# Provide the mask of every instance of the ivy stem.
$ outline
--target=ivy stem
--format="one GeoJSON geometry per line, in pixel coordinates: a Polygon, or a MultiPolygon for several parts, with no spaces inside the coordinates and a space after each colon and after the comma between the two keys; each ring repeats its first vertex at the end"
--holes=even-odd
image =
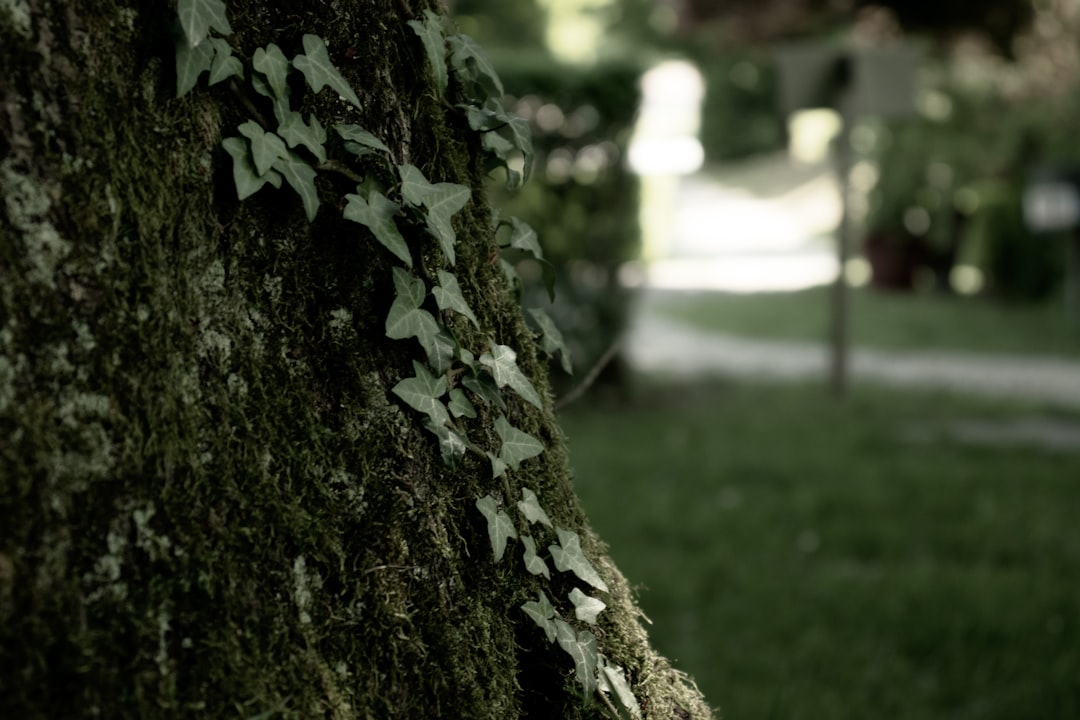
{"type": "Polygon", "coordinates": [[[559,410],[579,399],[596,380],[602,371],[616,355],[621,345],[621,341],[616,340],[609,347],[581,382],[569,392],[555,402],[554,409],[559,410]]]}
{"type": "Polygon", "coordinates": [[[363,183],[364,177],[355,172],[339,161],[333,160],[327,160],[317,167],[318,170],[335,173],[343,176],[359,184],[363,183]]]}

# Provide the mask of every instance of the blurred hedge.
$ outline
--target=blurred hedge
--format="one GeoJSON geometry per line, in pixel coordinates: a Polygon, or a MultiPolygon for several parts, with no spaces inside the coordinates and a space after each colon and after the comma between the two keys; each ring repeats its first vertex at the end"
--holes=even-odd
{"type": "MultiPolygon", "coordinates": [[[[553,366],[553,380],[563,392],[593,367],[624,331],[629,315],[630,291],[619,284],[618,273],[622,264],[639,256],[640,232],[638,219],[639,181],[626,167],[625,157],[640,99],[639,80],[644,68],[633,60],[608,61],[588,67],[566,66],[539,52],[492,52],[492,58],[502,79],[512,108],[531,123],[535,155],[533,176],[520,192],[508,194],[500,182],[493,182],[491,192],[504,217],[515,216],[529,223],[537,232],[547,260],[556,270],[556,298],[550,306],[537,264],[525,260],[517,269],[525,282],[526,305],[545,309],[562,332],[573,357],[576,378],[570,378],[553,366]]],[[[618,378],[622,362],[618,357],[605,370],[605,378],[618,378]]]]}

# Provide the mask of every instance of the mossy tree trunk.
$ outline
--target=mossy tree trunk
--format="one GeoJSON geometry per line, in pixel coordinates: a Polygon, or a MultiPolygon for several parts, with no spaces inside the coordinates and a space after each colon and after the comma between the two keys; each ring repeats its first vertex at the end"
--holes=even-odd
{"type": "MultiPolygon", "coordinates": [[[[571,661],[519,608],[543,587],[564,612],[572,583],[560,572],[549,583],[525,572],[518,544],[496,565],[476,498],[492,493],[511,510],[521,487],[533,488],[556,524],[580,532],[586,552],[611,588],[597,633],[607,658],[625,668],[646,717],[707,717],[703,700],[648,645],[627,585],[588,528],[572,488],[566,455],[533,339],[498,265],[476,134],[434,88],[422,45],[406,23],[434,5],[430,0],[229,1],[230,42],[242,57],[273,41],[292,57],[306,32],[319,35],[362,101],[360,112],[328,91],[304,94],[304,116],[360,124],[388,143],[396,161],[414,163],[431,179],[473,187],[472,202],[457,217],[457,276],[483,332],[463,322],[454,333],[479,354],[490,337],[517,350],[517,362],[544,396],[543,411],[510,396],[507,417],[547,446],[546,452],[493,481],[489,460],[472,454],[450,471],[417,415],[389,392],[423,355],[418,344],[386,339],[384,325],[394,294],[391,257],[361,226],[341,220],[340,206],[356,182],[325,172],[316,179],[323,207],[312,224],[287,186],[238,203],[222,139],[251,116],[251,98],[232,80],[175,99],[173,2],[1,0],[0,10],[0,399],[0,717],[395,717],[512,718],[601,717],[604,704],[583,702],[571,661]]],[[[482,406],[469,427],[473,443],[492,445],[494,410],[482,406]]],[[[414,231],[405,237],[419,257],[439,253],[434,240],[414,231]]]]}

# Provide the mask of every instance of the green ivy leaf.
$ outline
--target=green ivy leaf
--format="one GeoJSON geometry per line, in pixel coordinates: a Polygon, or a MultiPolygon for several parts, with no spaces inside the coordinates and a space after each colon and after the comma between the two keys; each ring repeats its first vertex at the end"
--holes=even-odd
{"type": "Polygon", "coordinates": [[[548,355],[553,356],[558,351],[562,368],[568,374],[572,374],[572,366],[569,352],[561,333],[552,320],[543,310],[534,308],[527,310],[536,323],[541,333],[541,347],[548,355]]]}
{"type": "Polygon", "coordinates": [[[530,176],[534,155],[530,128],[527,121],[522,118],[514,117],[507,122],[515,145],[521,152],[523,156],[523,176],[521,182],[522,184],[528,180],[530,176]]]}
{"type": "Polygon", "coordinates": [[[287,76],[290,71],[290,63],[276,44],[271,43],[265,48],[257,48],[254,53],[252,66],[264,76],[274,97],[278,99],[284,99],[288,97],[289,93],[287,82],[287,76]]]}
{"type": "Polygon", "coordinates": [[[603,591],[608,591],[608,587],[585,556],[580,546],[580,539],[577,533],[559,528],[555,528],[561,545],[550,545],[548,549],[558,570],[563,572],[570,571],[582,580],[603,591]]]}
{"type": "Polygon", "coordinates": [[[454,275],[442,270],[438,270],[439,285],[432,290],[440,310],[452,310],[466,317],[479,329],[479,322],[463,296],[458,281],[454,275]]]}
{"type": "Polygon", "coordinates": [[[288,154],[284,141],[273,133],[267,132],[257,123],[253,121],[248,121],[237,127],[240,134],[248,138],[251,143],[251,151],[256,171],[260,176],[265,174],[273,167],[275,162],[282,158],[286,158],[288,154]]]}
{"type": "Polygon", "coordinates": [[[211,68],[214,58],[214,49],[212,45],[203,43],[193,46],[182,39],[177,44],[176,62],[177,82],[176,97],[182,97],[196,85],[201,74],[211,68]]]}
{"type": "Polygon", "coordinates": [[[243,77],[243,66],[239,59],[232,56],[232,49],[228,42],[220,38],[210,37],[208,41],[214,51],[213,63],[210,69],[209,85],[212,86],[230,77],[235,76],[243,77]]]}
{"type": "Polygon", "coordinates": [[[293,66],[303,74],[309,86],[317,93],[327,85],[358,108],[362,107],[359,99],[348,83],[330,61],[327,48],[321,37],[311,34],[306,34],[302,37],[305,54],[296,56],[293,60],[293,66]]]}
{"type": "Polygon", "coordinates": [[[191,47],[199,46],[209,33],[209,29],[213,29],[224,35],[230,35],[232,31],[226,16],[226,6],[224,0],[178,0],[177,7],[177,12],[183,32],[188,42],[191,47]]]}
{"type": "Polygon", "coordinates": [[[420,38],[423,44],[432,69],[432,73],[440,95],[445,93],[448,83],[448,74],[445,60],[446,50],[442,19],[435,13],[429,10],[425,10],[425,21],[409,20],[408,25],[420,38]]]}
{"type": "Polygon", "coordinates": [[[504,95],[503,86],[493,65],[483,48],[470,37],[459,33],[448,38],[451,48],[451,63],[454,68],[464,79],[478,86],[479,91],[473,90],[473,97],[477,100],[485,100],[489,98],[499,98],[504,95]]]}
{"type": "Polygon", "coordinates": [[[293,148],[303,145],[314,155],[319,163],[325,162],[327,158],[325,147],[327,135],[325,130],[314,115],[309,115],[310,123],[305,123],[300,112],[290,111],[285,114],[284,121],[278,126],[278,134],[293,148]]]}
{"type": "Polygon", "coordinates": [[[550,519],[539,503],[536,495],[530,488],[522,488],[523,500],[517,502],[517,507],[525,516],[529,523],[534,523],[539,522],[547,527],[551,528],[552,524],[550,519]]]}
{"type": "Polygon", "coordinates": [[[598,658],[596,637],[587,630],[577,634],[572,627],[560,618],[555,618],[553,622],[556,627],[556,638],[561,648],[570,655],[573,660],[577,677],[583,686],[586,697],[590,696],[597,689],[596,672],[598,658]]]}
{"type": "Polygon", "coordinates": [[[485,452],[491,464],[492,470],[492,479],[496,479],[502,476],[507,469],[506,463],[496,455],[490,452],[485,452]]]}
{"type": "Polygon", "coordinates": [[[450,412],[456,418],[462,417],[477,418],[476,410],[463,391],[459,388],[455,388],[450,391],[450,400],[448,406],[450,412]]]}
{"type": "Polygon", "coordinates": [[[401,381],[392,388],[392,392],[414,409],[427,415],[436,426],[441,426],[450,421],[450,416],[440,399],[447,392],[447,382],[445,377],[436,378],[420,363],[413,361],[415,376],[401,381]]]}
{"type": "Polygon", "coordinates": [[[518,469],[522,461],[539,455],[545,450],[544,446],[540,441],[528,434],[512,426],[502,415],[495,422],[495,429],[502,442],[498,457],[505,462],[510,468],[518,469]]]}
{"type": "Polygon", "coordinates": [[[497,505],[495,500],[490,494],[476,501],[476,507],[487,518],[488,531],[495,562],[499,562],[504,554],[508,539],[518,537],[512,521],[505,512],[497,510],[497,505]]]}
{"type": "Polygon", "coordinates": [[[471,198],[471,190],[463,185],[451,183],[439,183],[434,185],[423,201],[424,206],[428,209],[426,218],[429,232],[438,239],[450,265],[455,265],[455,249],[456,235],[452,223],[452,217],[463,208],[471,198]]]}
{"type": "Polygon", "coordinates": [[[391,201],[376,191],[370,191],[367,200],[357,194],[346,194],[347,204],[343,214],[345,218],[366,226],[381,244],[411,268],[413,264],[410,251],[393,218],[400,208],[397,204],[391,201]]]}
{"type": "Polygon", "coordinates": [[[527,252],[539,260],[543,260],[543,253],[535,230],[525,222],[516,217],[512,217],[503,226],[509,228],[509,236],[505,241],[504,246],[527,252]]]}
{"type": "Polygon", "coordinates": [[[521,539],[525,549],[523,557],[527,571],[534,575],[541,575],[550,580],[550,571],[545,561],[536,554],[536,547],[535,542],[531,536],[526,535],[522,535],[521,539]]]}
{"type": "Polygon", "coordinates": [[[469,374],[462,379],[462,383],[465,387],[473,392],[482,400],[486,403],[497,406],[500,409],[505,412],[507,408],[506,404],[501,392],[491,379],[487,376],[469,374]]]}
{"type": "Polygon", "coordinates": [[[444,373],[450,369],[457,346],[456,338],[444,327],[440,326],[437,332],[427,345],[422,337],[420,339],[432,368],[439,373],[444,373]]]}
{"type": "Polygon", "coordinates": [[[223,148],[233,157],[233,177],[239,200],[243,200],[258,191],[268,182],[276,188],[280,188],[282,179],[280,174],[272,170],[262,176],[258,174],[252,161],[250,151],[250,141],[240,137],[230,137],[222,141],[223,148]]]}
{"type": "Polygon", "coordinates": [[[452,429],[444,425],[437,425],[427,418],[424,425],[427,430],[435,435],[438,440],[440,451],[444,464],[451,468],[455,468],[466,453],[467,447],[464,439],[452,429]]]}
{"type": "Polygon", "coordinates": [[[595,625],[599,614],[606,608],[606,604],[598,599],[590,597],[577,588],[574,588],[568,596],[575,607],[575,615],[580,621],[595,625]]]}
{"type": "Polygon", "coordinates": [[[513,389],[524,399],[538,408],[543,409],[541,399],[526,376],[519,369],[516,364],[516,353],[510,347],[489,341],[491,352],[482,354],[480,362],[489,368],[497,386],[501,388],[508,385],[513,389]]]}
{"type": "Polygon", "coordinates": [[[314,181],[317,172],[304,158],[291,151],[287,151],[285,156],[275,161],[273,167],[283,175],[285,179],[301,198],[309,222],[314,220],[320,203],[314,181]]]}
{"type": "Polygon", "coordinates": [[[381,151],[389,154],[390,150],[384,143],[372,134],[357,125],[351,124],[338,124],[334,129],[345,142],[346,150],[357,155],[361,155],[360,148],[368,148],[381,151]]]}
{"type": "Polygon", "coordinates": [[[439,334],[440,328],[432,315],[419,307],[426,293],[423,281],[413,277],[405,269],[394,267],[393,272],[396,295],[386,320],[386,336],[392,339],[404,339],[416,336],[430,357],[437,354],[435,339],[439,334]]]}
{"type": "Polygon", "coordinates": [[[531,601],[524,603],[521,607],[524,612],[539,626],[544,630],[548,638],[549,642],[555,642],[556,638],[556,628],[553,618],[557,615],[554,608],[542,590],[538,590],[539,601],[531,601]]]}
{"type": "Polygon", "coordinates": [[[428,195],[434,191],[434,185],[430,183],[418,168],[410,164],[398,165],[398,170],[401,181],[401,191],[403,199],[411,205],[418,206],[423,204],[428,195]]]}
{"type": "Polygon", "coordinates": [[[601,689],[613,691],[618,702],[629,714],[631,718],[642,718],[641,709],[625,678],[623,669],[618,666],[610,665],[603,659],[599,676],[601,689]]]}

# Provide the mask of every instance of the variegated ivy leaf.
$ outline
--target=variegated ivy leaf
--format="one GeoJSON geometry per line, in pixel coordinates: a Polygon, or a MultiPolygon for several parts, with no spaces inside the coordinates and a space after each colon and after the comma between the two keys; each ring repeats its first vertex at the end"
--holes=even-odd
{"type": "Polygon", "coordinates": [[[560,571],[565,572],[570,571],[582,580],[603,591],[608,591],[608,587],[585,556],[580,545],[580,539],[577,533],[559,528],[555,528],[561,545],[550,545],[549,549],[556,567],[560,571]]]}
{"type": "Polygon", "coordinates": [[[529,309],[528,312],[536,323],[541,333],[541,347],[548,355],[553,356],[558,351],[562,368],[568,374],[572,374],[572,366],[569,352],[562,335],[552,319],[542,309],[529,309]]]}
{"type": "Polygon", "coordinates": [[[560,646],[573,660],[576,674],[584,689],[585,696],[589,697],[597,688],[596,673],[598,658],[596,637],[587,630],[577,634],[571,626],[560,618],[553,619],[556,629],[556,638],[560,646]]]}
{"type": "Polygon", "coordinates": [[[327,135],[325,130],[314,115],[309,115],[310,123],[305,123],[302,116],[299,112],[289,111],[278,128],[278,134],[293,148],[303,145],[315,156],[319,163],[325,162],[327,157],[325,147],[327,135]]]}
{"type": "Polygon", "coordinates": [[[425,10],[425,19],[423,23],[416,20],[408,20],[408,25],[420,38],[423,44],[432,69],[432,73],[438,90],[440,94],[445,93],[448,83],[448,74],[445,60],[446,48],[442,20],[439,15],[429,10],[425,10]]]}
{"type": "Polygon", "coordinates": [[[186,40],[181,38],[177,43],[176,64],[177,80],[176,97],[181,97],[194,87],[202,73],[211,69],[215,56],[214,47],[208,43],[201,43],[192,47],[186,40]]]}
{"type": "Polygon", "coordinates": [[[477,418],[476,410],[463,391],[459,388],[455,388],[450,391],[450,400],[448,406],[450,412],[456,418],[460,417],[477,418]]]}
{"type": "Polygon", "coordinates": [[[243,77],[243,66],[239,59],[233,56],[231,47],[225,39],[210,37],[208,41],[214,51],[213,63],[210,69],[209,85],[212,86],[230,77],[235,76],[243,77]]]}
{"type": "Polygon", "coordinates": [[[338,124],[333,128],[345,142],[346,150],[356,155],[361,155],[364,148],[381,151],[389,154],[390,150],[382,141],[366,130],[357,125],[351,124],[338,124]]]}
{"type": "Polygon", "coordinates": [[[480,375],[466,374],[461,383],[468,389],[475,393],[480,399],[489,404],[494,405],[505,412],[507,408],[506,404],[501,392],[490,377],[485,375],[480,375]]]}
{"type": "Polygon", "coordinates": [[[239,200],[243,200],[261,189],[264,184],[269,183],[276,188],[280,188],[282,179],[280,174],[272,170],[263,175],[259,175],[256,170],[250,154],[250,142],[246,139],[239,137],[229,137],[222,142],[223,148],[233,157],[233,178],[239,200]]]}
{"type": "Polygon", "coordinates": [[[278,170],[301,198],[309,222],[314,220],[320,203],[314,181],[316,174],[315,169],[302,157],[291,151],[287,151],[285,156],[277,159],[273,165],[274,169],[278,170]]]}
{"type": "Polygon", "coordinates": [[[596,625],[598,615],[606,608],[606,604],[599,600],[591,597],[585,594],[578,588],[574,588],[568,596],[575,607],[575,615],[578,620],[596,625]]]}
{"type": "Polygon", "coordinates": [[[522,488],[523,499],[517,503],[517,507],[525,516],[529,523],[534,523],[539,522],[547,527],[551,528],[552,524],[550,519],[539,503],[536,495],[530,488],[522,488]]]}
{"type": "Polygon", "coordinates": [[[529,380],[516,365],[516,352],[509,347],[489,341],[490,353],[485,353],[480,357],[480,362],[489,368],[497,386],[501,388],[508,385],[513,389],[524,399],[538,408],[543,409],[543,405],[539,396],[529,380]]]}
{"type": "Polygon", "coordinates": [[[500,98],[505,94],[503,86],[493,65],[483,48],[470,37],[462,34],[447,37],[451,48],[451,64],[467,86],[474,84],[479,87],[473,89],[473,99],[481,102],[489,98],[500,98]]]}
{"type": "Polygon", "coordinates": [[[630,717],[638,719],[642,717],[641,709],[625,678],[623,668],[609,664],[601,655],[600,670],[598,677],[600,690],[607,692],[614,692],[616,699],[621,707],[629,713],[630,717]]]}
{"type": "Polygon", "coordinates": [[[440,399],[447,392],[447,382],[445,377],[435,378],[423,364],[413,361],[415,376],[401,381],[392,388],[392,392],[414,409],[427,415],[436,426],[441,426],[450,421],[449,413],[440,399]]]}
{"type": "Polygon", "coordinates": [[[538,592],[539,599],[536,601],[531,601],[524,603],[521,607],[524,612],[539,626],[544,630],[549,642],[555,642],[556,638],[556,627],[553,621],[557,614],[554,608],[547,597],[541,589],[538,592]]]}
{"type": "Polygon", "coordinates": [[[287,157],[288,151],[283,140],[274,133],[266,132],[257,122],[247,121],[238,127],[238,132],[250,140],[252,158],[255,164],[255,168],[259,175],[263,175],[267,173],[277,160],[287,157]]]}
{"type": "Polygon", "coordinates": [[[440,269],[437,274],[440,284],[433,289],[433,294],[440,310],[452,310],[466,317],[479,329],[479,324],[477,318],[464,298],[456,277],[452,274],[440,269]]]}
{"type": "Polygon", "coordinates": [[[488,532],[493,552],[495,562],[499,562],[504,554],[508,539],[518,537],[512,521],[506,513],[497,509],[497,503],[490,494],[476,501],[476,506],[487,520],[488,532]]]}
{"type": "Polygon", "coordinates": [[[182,30],[190,46],[195,48],[205,39],[212,28],[223,35],[230,35],[232,31],[226,16],[226,6],[224,0],[178,0],[177,10],[182,30]]]}
{"type": "Polygon", "coordinates": [[[527,571],[535,575],[541,575],[550,580],[550,571],[545,561],[536,554],[536,547],[535,542],[531,536],[526,535],[522,535],[521,539],[524,546],[524,555],[523,557],[527,571]]]}
{"type": "Polygon", "coordinates": [[[410,251],[393,218],[399,210],[399,206],[376,191],[371,191],[366,199],[359,195],[353,194],[346,194],[347,204],[343,214],[346,219],[365,225],[382,245],[411,268],[413,264],[410,251]]]}
{"type": "Polygon", "coordinates": [[[288,98],[289,92],[287,81],[287,76],[290,71],[290,63],[276,44],[271,43],[265,48],[256,48],[253,58],[253,67],[265,77],[274,97],[280,99],[288,98]]]}
{"type": "Polygon", "coordinates": [[[324,86],[329,85],[339,96],[344,98],[360,109],[361,105],[358,97],[345,79],[331,62],[325,42],[319,36],[306,33],[303,37],[304,54],[296,56],[293,60],[293,66],[303,74],[308,84],[315,92],[319,92],[324,86]]]}
{"type": "Polygon", "coordinates": [[[495,429],[502,442],[498,457],[505,462],[512,469],[518,469],[522,461],[539,455],[545,450],[544,446],[540,441],[528,434],[512,426],[503,415],[495,420],[495,429]]]}
{"type": "Polygon", "coordinates": [[[452,469],[457,466],[466,453],[467,445],[464,439],[454,430],[444,425],[438,425],[426,418],[424,428],[436,436],[444,464],[452,469]]]}

